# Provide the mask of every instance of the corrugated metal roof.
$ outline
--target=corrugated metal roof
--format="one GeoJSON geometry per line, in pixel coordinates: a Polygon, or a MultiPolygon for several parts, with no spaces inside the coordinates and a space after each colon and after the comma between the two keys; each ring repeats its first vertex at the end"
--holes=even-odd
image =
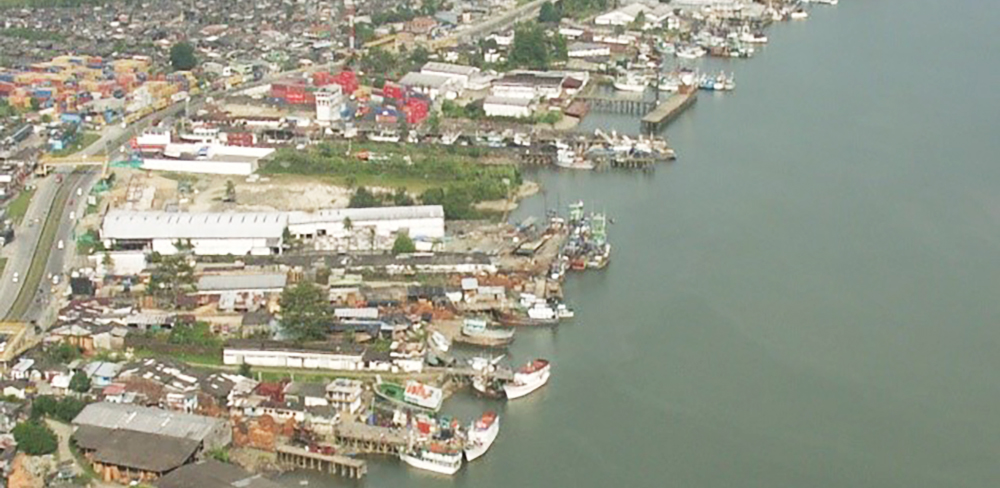
{"type": "Polygon", "coordinates": [[[197,415],[127,404],[120,404],[105,402],[88,404],[73,421],[74,425],[126,430],[202,441],[219,425],[224,423],[223,420],[197,415]]]}
{"type": "Polygon", "coordinates": [[[174,213],[168,212],[112,210],[104,218],[101,233],[102,239],[186,239],[209,238],[280,238],[287,226],[288,214],[275,212],[269,213],[174,213]]]}
{"type": "Polygon", "coordinates": [[[444,218],[443,206],[438,205],[425,205],[421,206],[410,206],[338,209],[326,209],[311,213],[305,212],[289,212],[288,217],[288,225],[324,222],[343,222],[345,218],[349,218],[353,222],[388,220],[444,218]]]}
{"type": "Polygon", "coordinates": [[[236,274],[214,275],[204,275],[200,277],[197,286],[198,292],[226,291],[237,290],[262,290],[283,289],[287,281],[287,275],[283,273],[269,273],[265,274],[236,274]]]}

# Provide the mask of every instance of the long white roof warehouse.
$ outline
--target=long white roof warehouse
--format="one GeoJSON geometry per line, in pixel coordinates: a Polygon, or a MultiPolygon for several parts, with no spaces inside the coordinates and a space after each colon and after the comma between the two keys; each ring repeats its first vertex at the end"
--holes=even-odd
{"type": "Polygon", "coordinates": [[[120,248],[150,250],[163,254],[172,254],[176,252],[174,242],[190,240],[194,253],[201,255],[263,255],[280,253],[283,241],[283,234],[288,222],[287,213],[176,213],[168,212],[112,210],[107,213],[102,224],[101,237],[106,247],[116,246],[120,248]]]}
{"type": "Polygon", "coordinates": [[[404,230],[413,238],[439,239],[444,236],[444,211],[440,205],[425,206],[387,207],[352,209],[329,209],[312,212],[230,213],[197,213],[112,210],[105,215],[100,237],[108,248],[154,251],[164,255],[177,252],[173,243],[190,241],[196,255],[263,255],[280,253],[286,227],[293,236],[307,238],[322,236],[341,238],[349,234],[343,223],[349,219],[355,229],[373,229],[378,236],[387,237],[404,230]]]}

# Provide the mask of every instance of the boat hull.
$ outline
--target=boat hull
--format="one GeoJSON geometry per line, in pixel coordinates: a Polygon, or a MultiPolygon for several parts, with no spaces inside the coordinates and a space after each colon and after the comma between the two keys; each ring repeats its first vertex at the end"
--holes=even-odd
{"type": "Polygon", "coordinates": [[[405,453],[401,453],[399,456],[402,461],[408,465],[415,468],[450,476],[458,472],[462,465],[462,457],[458,456],[457,462],[448,464],[431,461],[420,457],[405,453]]]}
{"type": "Polygon", "coordinates": [[[519,384],[517,383],[509,383],[504,386],[504,390],[508,400],[512,400],[526,396],[544,386],[548,381],[551,373],[547,366],[534,381],[519,384]]]}
{"type": "Polygon", "coordinates": [[[491,426],[485,431],[474,431],[475,422],[469,429],[470,435],[470,440],[473,445],[464,449],[466,462],[470,462],[480,457],[487,452],[497,438],[499,431],[499,418],[496,418],[491,426]]]}

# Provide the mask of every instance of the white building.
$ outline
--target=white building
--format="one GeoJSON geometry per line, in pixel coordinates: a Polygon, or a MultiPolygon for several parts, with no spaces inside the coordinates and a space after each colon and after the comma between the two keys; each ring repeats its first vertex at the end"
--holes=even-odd
{"type": "Polygon", "coordinates": [[[458,97],[463,90],[465,84],[454,77],[449,77],[444,75],[423,73],[410,72],[405,75],[399,80],[399,85],[413,90],[435,100],[441,97],[448,99],[454,99],[458,97]]]}
{"type": "Polygon", "coordinates": [[[420,74],[442,76],[456,80],[459,84],[460,88],[464,89],[468,84],[470,78],[479,73],[479,68],[469,66],[431,61],[426,63],[420,70],[420,74]]]}
{"type": "Polygon", "coordinates": [[[658,4],[654,6],[650,6],[642,3],[633,3],[598,16],[594,20],[595,25],[614,26],[627,26],[634,23],[641,13],[645,20],[644,25],[640,26],[643,30],[661,25],[665,19],[671,15],[674,3],[667,5],[658,4]]]}
{"type": "Polygon", "coordinates": [[[573,42],[567,48],[567,53],[570,58],[584,58],[605,57],[610,56],[611,53],[610,46],[603,44],[580,42],[573,42]]]}
{"type": "Polygon", "coordinates": [[[534,71],[521,70],[508,73],[493,82],[490,92],[492,96],[504,98],[552,99],[560,97],[567,88],[578,89],[589,80],[589,75],[584,72],[556,71],[534,71]]]}
{"type": "Polygon", "coordinates": [[[356,371],[367,369],[364,359],[365,348],[339,344],[326,347],[308,347],[294,348],[287,344],[273,341],[235,340],[225,346],[223,352],[223,363],[229,365],[248,364],[252,366],[290,368],[356,371]]]}
{"type": "Polygon", "coordinates": [[[487,116],[496,117],[524,118],[532,115],[533,99],[520,97],[509,97],[489,96],[484,101],[483,108],[487,116]]]}
{"type": "Polygon", "coordinates": [[[319,124],[323,125],[327,125],[334,121],[339,121],[346,105],[346,98],[340,85],[334,84],[324,87],[315,93],[316,107],[316,119],[319,124]]]}
{"type": "Polygon", "coordinates": [[[142,165],[142,169],[205,174],[240,175],[250,175],[258,169],[259,160],[274,152],[273,148],[234,146],[210,143],[203,144],[191,143],[182,144],[168,144],[163,151],[164,158],[144,158],[142,165]]]}
{"type": "Polygon", "coordinates": [[[346,410],[353,414],[357,412],[361,406],[361,398],[363,390],[363,383],[358,380],[354,380],[343,378],[337,378],[327,385],[325,389],[327,400],[332,407],[342,411],[346,410]]]}
{"type": "Polygon", "coordinates": [[[336,239],[349,238],[354,232],[370,232],[374,229],[376,237],[387,238],[405,229],[411,238],[439,239],[444,237],[444,214],[443,207],[439,205],[417,206],[334,209],[322,210],[313,213],[301,212],[292,212],[288,214],[288,228],[291,235],[301,238],[330,237],[336,239]],[[352,228],[349,232],[344,226],[348,220],[352,228]]]}
{"type": "Polygon", "coordinates": [[[171,213],[165,212],[112,210],[105,215],[101,229],[101,238],[107,248],[116,248],[157,252],[166,255],[175,254],[177,250],[174,244],[178,241],[190,242],[194,255],[259,255],[280,254],[283,243],[283,233],[287,226],[288,216],[283,213],[171,213]]]}

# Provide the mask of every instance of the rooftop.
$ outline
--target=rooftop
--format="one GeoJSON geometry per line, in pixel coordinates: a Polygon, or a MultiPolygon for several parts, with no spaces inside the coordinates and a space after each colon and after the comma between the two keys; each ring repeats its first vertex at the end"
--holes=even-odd
{"type": "Polygon", "coordinates": [[[221,424],[226,421],[203,416],[134,405],[100,402],[87,405],[73,421],[73,425],[137,432],[162,436],[187,439],[200,442],[221,424]]]}
{"type": "Polygon", "coordinates": [[[462,65],[431,61],[424,64],[420,72],[433,71],[431,72],[446,73],[456,75],[470,76],[480,71],[478,68],[462,65]]]}
{"type": "Polygon", "coordinates": [[[199,278],[197,285],[197,291],[202,292],[226,291],[239,290],[262,290],[283,289],[287,281],[287,275],[283,273],[271,273],[261,274],[234,274],[212,275],[204,275],[199,278]]]}
{"type": "Polygon", "coordinates": [[[292,225],[321,222],[343,222],[347,217],[354,223],[367,221],[388,220],[444,218],[443,206],[438,205],[422,205],[416,206],[379,207],[369,208],[326,209],[315,212],[289,212],[288,217],[288,223],[292,225]]]}
{"type": "Polygon", "coordinates": [[[106,239],[183,239],[206,238],[281,238],[289,217],[283,213],[177,213],[154,211],[139,211],[111,210],[105,216],[101,230],[101,238],[106,239]]]}
{"type": "Polygon", "coordinates": [[[168,474],[156,482],[157,488],[281,488],[281,485],[267,479],[258,474],[252,474],[234,465],[211,460],[207,460],[199,463],[183,466],[168,474]]]}
{"type": "Polygon", "coordinates": [[[126,430],[121,430],[90,426],[82,426],[72,435],[79,447],[86,450],[94,451],[93,460],[102,463],[160,473],[168,471],[182,465],[193,457],[199,445],[197,440],[126,430]]]}

